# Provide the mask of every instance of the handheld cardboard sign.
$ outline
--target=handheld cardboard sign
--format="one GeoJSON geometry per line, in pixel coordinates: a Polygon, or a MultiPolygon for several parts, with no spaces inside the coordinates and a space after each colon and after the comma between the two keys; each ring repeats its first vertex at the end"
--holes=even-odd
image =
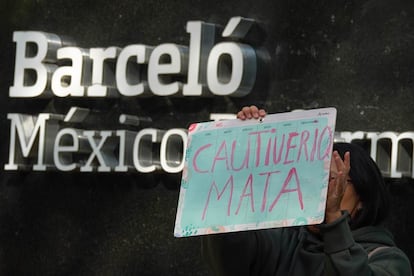
{"type": "Polygon", "coordinates": [[[336,117],[336,108],[323,108],[310,110],[268,115],[260,120],[233,120],[192,124],[188,130],[188,141],[185,153],[185,166],[183,172],[174,233],[178,237],[258,229],[322,223],[324,217],[327,189],[336,117]]]}

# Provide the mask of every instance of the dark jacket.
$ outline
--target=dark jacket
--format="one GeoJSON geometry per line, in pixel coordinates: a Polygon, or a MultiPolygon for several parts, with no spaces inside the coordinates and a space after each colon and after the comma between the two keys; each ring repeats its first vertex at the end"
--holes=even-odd
{"type": "Polygon", "coordinates": [[[216,275],[235,275],[239,276],[248,275],[296,275],[300,276],[307,275],[344,275],[348,276],[373,275],[411,275],[410,263],[406,255],[395,246],[391,234],[384,228],[375,226],[363,227],[352,232],[347,221],[349,215],[345,214],[332,224],[319,225],[320,233],[316,234],[311,232],[305,227],[295,227],[210,235],[202,237],[202,254],[216,275]]]}

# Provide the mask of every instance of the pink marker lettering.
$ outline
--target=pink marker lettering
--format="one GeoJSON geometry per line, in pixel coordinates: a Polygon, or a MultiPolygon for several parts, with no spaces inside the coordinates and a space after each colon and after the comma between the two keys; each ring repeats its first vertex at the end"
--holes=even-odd
{"type": "Polygon", "coordinates": [[[234,171],[239,171],[246,168],[247,170],[249,161],[250,154],[249,156],[250,150],[250,138],[248,141],[244,159],[243,160],[239,168],[235,168],[234,163],[234,156],[236,151],[236,147],[237,141],[233,141],[232,145],[231,156],[231,169],[234,171]]]}
{"type": "Polygon", "coordinates": [[[323,129],[321,134],[319,138],[318,147],[318,158],[319,160],[323,160],[328,157],[330,156],[332,150],[331,150],[330,146],[333,138],[332,131],[328,126],[323,129]],[[322,143],[324,136],[327,132],[328,138],[328,142],[325,143],[326,146],[325,151],[322,156],[321,153],[321,151],[322,143]]]}
{"type": "Polygon", "coordinates": [[[315,129],[314,140],[313,146],[312,148],[310,160],[311,162],[315,160],[315,154],[317,149],[317,145],[318,137],[319,129],[317,128],[315,129]]]}
{"type": "Polygon", "coordinates": [[[273,162],[275,165],[279,163],[281,160],[281,156],[284,148],[285,140],[285,134],[282,135],[282,140],[280,144],[279,152],[277,155],[277,137],[274,138],[273,156],[273,162]]]}
{"type": "Polygon", "coordinates": [[[207,170],[202,170],[198,167],[197,163],[197,159],[200,153],[208,148],[212,146],[212,144],[207,144],[196,150],[196,151],[193,158],[192,162],[194,170],[199,173],[206,173],[209,171],[207,170]]]}
{"type": "Polygon", "coordinates": [[[294,192],[297,192],[301,210],[304,208],[303,203],[302,194],[300,186],[299,179],[297,173],[296,168],[292,168],[289,172],[287,177],[283,185],[281,190],[270,206],[269,211],[270,212],[272,211],[275,205],[276,205],[282,194],[294,192]],[[296,188],[291,189],[287,189],[287,187],[292,178],[292,176],[295,176],[296,186],[296,188]]]}
{"type": "Polygon", "coordinates": [[[227,148],[226,143],[227,142],[223,141],[218,150],[214,158],[211,170],[211,172],[214,172],[216,163],[218,161],[225,161],[226,169],[229,170],[228,158],[227,153],[227,148]],[[222,151],[224,155],[222,156],[219,155],[222,154],[222,151]]]}
{"type": "Polygon", "coordinates": [[[231,187],[228,189],[230,189],[229,193],[230,193],[228,202],[227,211],[227,216],[231,215],[230,214],[230,211],[233,193],[234,185],[234,180],[232,175],[230,175],[230,176],[220,193],[219,190],[214,180],[213,181],[210,187],[209,191],[205,205],[202,216],[202,220],[204,220],[206,216],[206,213],[210,203],[211,194],[213,189],[215,190],[217,196],[216,198],[217,200],[221,200],[221,198],[226,190],[227,190],[227,187],[231,187]]]}
{"type": "Polygon", "coordinates": [[[250,174],[247,180],[245,185],[241,196],[239,202],[238,207],[235,214],[238,215],[242,202],[244,197],[249,197],[250,199],[251,209],[253,213],[255,211],[254,204],[254,197],[252,184],[253,180],[253,178],[252,174],[250,174]],[[246,193],[246,191],[249,187],[249,193],[246,193]]]}
{"type": "Polygon", "coordinates": [[[262,203],[261,208],[261,212],[264,212],[266,207],[267,201],[268,194],[267,196],[269,184],[271,175],[276,173],[280,173],[280,171],[271,171],[273,172],[260,173],[259,175],[267,175],[265,185],[263,193],[262,203]]]}
{"type": "Polygon", "coordinates": [[[300,159],[302,152],[303,147],[304,149],[304,150],[306,161],[308,161],[308,155],[307,142],[310,136],[310,135],[309,131],[306,130],[301,133],[301,136],[299,148],[297,159],[296,161],[298,162],[300,159]]]}
{"type": "MultiPolygon", "coordinates": [[[[268,141],[266,149],[265,161],[264,165],[267,166],[268,166],[270,162],[270,158],[271,148],[272,137],[271,136],[268,140],[268,141]]],[[[276,129],[272,128],[274,129],[271,129],[271,133],[274,134],[276,133],[276,129]]],[[[276,136],[275,139],[277,139],[276,136]]]]}
{"type": "Polygon", "coordinates": [[[293,160],[288,160],[289,154],[291,149],[296,148],[296,144],[293,144],[292,146],[292,140],[299,134],[296,132],[291,132],[290,134],[289,132],[289,137],[287,142],[287,146],[285,155],[285,159],[283,164],[288,164],[293,162],[293,160]]]}
{"type": "Polygon", "coordinates": [[[249,135],[256,135],[256,157],[255,166],[258,167],[260,163],[261,144],[261,134],[263,133],[267,133],[270,131],[268,130],[263,130],[265,131],[250,132],[249,135]]]}

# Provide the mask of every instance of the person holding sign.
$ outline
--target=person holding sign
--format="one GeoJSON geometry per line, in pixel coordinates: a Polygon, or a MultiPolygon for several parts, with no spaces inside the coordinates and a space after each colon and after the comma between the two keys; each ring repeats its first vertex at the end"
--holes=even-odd
{"type": "MultiPolygon", "coordinates": [[[[330,172],[325,212],[325,219],[323,224],[294,227],[247,231],[202,236],[202,254],[215,275],[348,275],[412,275],[409,258],[394,243],[392,235],[381,225],[386,217],[389,205],[388,196],[383,178],[378,167],[365,150],[355,144],[347,143],[334,143],[330,172]]],[[[242,120],[257,119],[266,116],[266,111],[255,106],[245,106],[238,112],[237,117],[242,120]]]]}

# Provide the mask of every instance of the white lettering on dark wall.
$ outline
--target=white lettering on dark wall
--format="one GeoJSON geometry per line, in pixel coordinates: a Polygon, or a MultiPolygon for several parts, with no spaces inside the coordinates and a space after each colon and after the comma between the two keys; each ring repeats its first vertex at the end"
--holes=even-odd
{"type": "MultiPolygon", "coordinates": [[[[136,132],[124,130],[111,131],[107,130],[84,130],[69,128],[60,128],[64,121],[65,116],[53,114],[40,114],[36,117],[28,115],[16,114],[8,114],[8,118],[11,122],[10,137],[9,162],[4,166],[4,170],[14,170],[27,169],[35,171],[45,171],[49,169],[57,169],[61,171],[102,172],[121,172],[134,171],[142,173],[151,173],[157,171],[163,171],[169,173],[179,173],[183,170],[187,137],[187,131],[183,129],[171,129],[166,131],[152,128],[145,128],[136,132]],[[159,147],[159,154],[155,155],[153,149],[154,145],[159,147]],[[79,160],[79,155],[87,156],[79,160]]],[[[370,147],[371,157],[377,162],[385,176],[393,178],[406,177],[414,178],[414,154],[413,150],[414,140],[414,132],[406,132],[402,133],[386,132],[380,133],[360,131],[356,132],[335,132],[335,141],[370,140],[370,147]]],[[[235,114],[211,114],[210,119],[217,120],[235,118],[235,114]]]]}
{"type": "Polygon", "coordinates": [[[137,132],[126,130],[87,130],[68,128],[61,128],[65,121],[63,115],[43,114],[36,116],[10,113],[7,118],[11,121],[10,135],[9,162],[4,166],[4,170],[22,170],[45,171],[50,170],[92,172],[119,172],[136,171],[142,173],[149,173],[161,170],[170,173],[178,173],[183,169],[184,154],[183,150],[186,146],[187,138],[186,129],[171,129],[167,131],[151,128],[144,128],[137,132]],[[154,143],[160,147],[160,152],[159,156],[154,156],[153,147],[154,143]]]}
{"type": "Polygon", "coordinates": [[[250,45],[243,43],[241,39],[254,24],[254,20],[237,17],[230,19],[221,36],[224,41],[216,42],[216,25],[199,21],[188,21],[186,30],[190,37],[188,46],[166,43],[154,47],[142,44],[128,45],[124,48],[116,47],[85,49],[73,46],[66,46],[61,37],[55,34],[35,31],[15,31],[12,39],[16,44],[14,83],[9,90],[9,96],[19,98],[48,97],[75,97],[140,96],[148,95],[165,96],[244,96],[251,92],[256,80],[257,60],[256,50],[250,45]],[[176,80],[178,76],[184,78],[186,82],[176,80]],[[115,63],[115,72],[111,68],[110,63],[115,63]],[[64,62],[69,65],[57,65],[64,62]]]}
{"type": "MultiPolygon", "coordinates": [[[[186,31],[189,35],[189,46],[167,43],[154,46],[135,44],[122,47],[93,48],[85,49],[63,40],[59,35],[37,31],[15,31],[12,39],[16,44],[14,80],[9,90],[9,97],[16,98],[88,97],[101,98],[109,97],[170,96],[222,96],[241,97],[250,93],[256,84],[259,58],[254,47],[244,42],[245,37],[255,23],[252,18],[232,17],[221,33],[217,36],[218,26],[200,21],[187,21],[186,31]]],[[[10,121],[10,138],[8,163],[3,166],[6,171],[26,170],[41,171],[56,170],[64,172],[78,171],[83,172],[130,172],[149,173],[160,171],[177,174],[183,170],[188,130],[175,128],[164,130],[152,128],[144,122],[151,122],[151,118],[141,118],[134,115],[119,114],[120,130],[90,130],[73,128],[73,123],[81,124],[92,113],[86,108],[72,107],[66,115],[41,113],[37,115],[10,113],[6,116],[10,121]],[[129,126],[137,131],[122,129],[124,124],[129,126]]],[[[414,132],[335,132],[335,140],[340,141],[369,140],[371,156],[378,164],[385,176],[393,178],[406,177],[414,178],[414,132]]],[[[210,120],[235,119],[235,114],[210,114],[210,120]]]]}

